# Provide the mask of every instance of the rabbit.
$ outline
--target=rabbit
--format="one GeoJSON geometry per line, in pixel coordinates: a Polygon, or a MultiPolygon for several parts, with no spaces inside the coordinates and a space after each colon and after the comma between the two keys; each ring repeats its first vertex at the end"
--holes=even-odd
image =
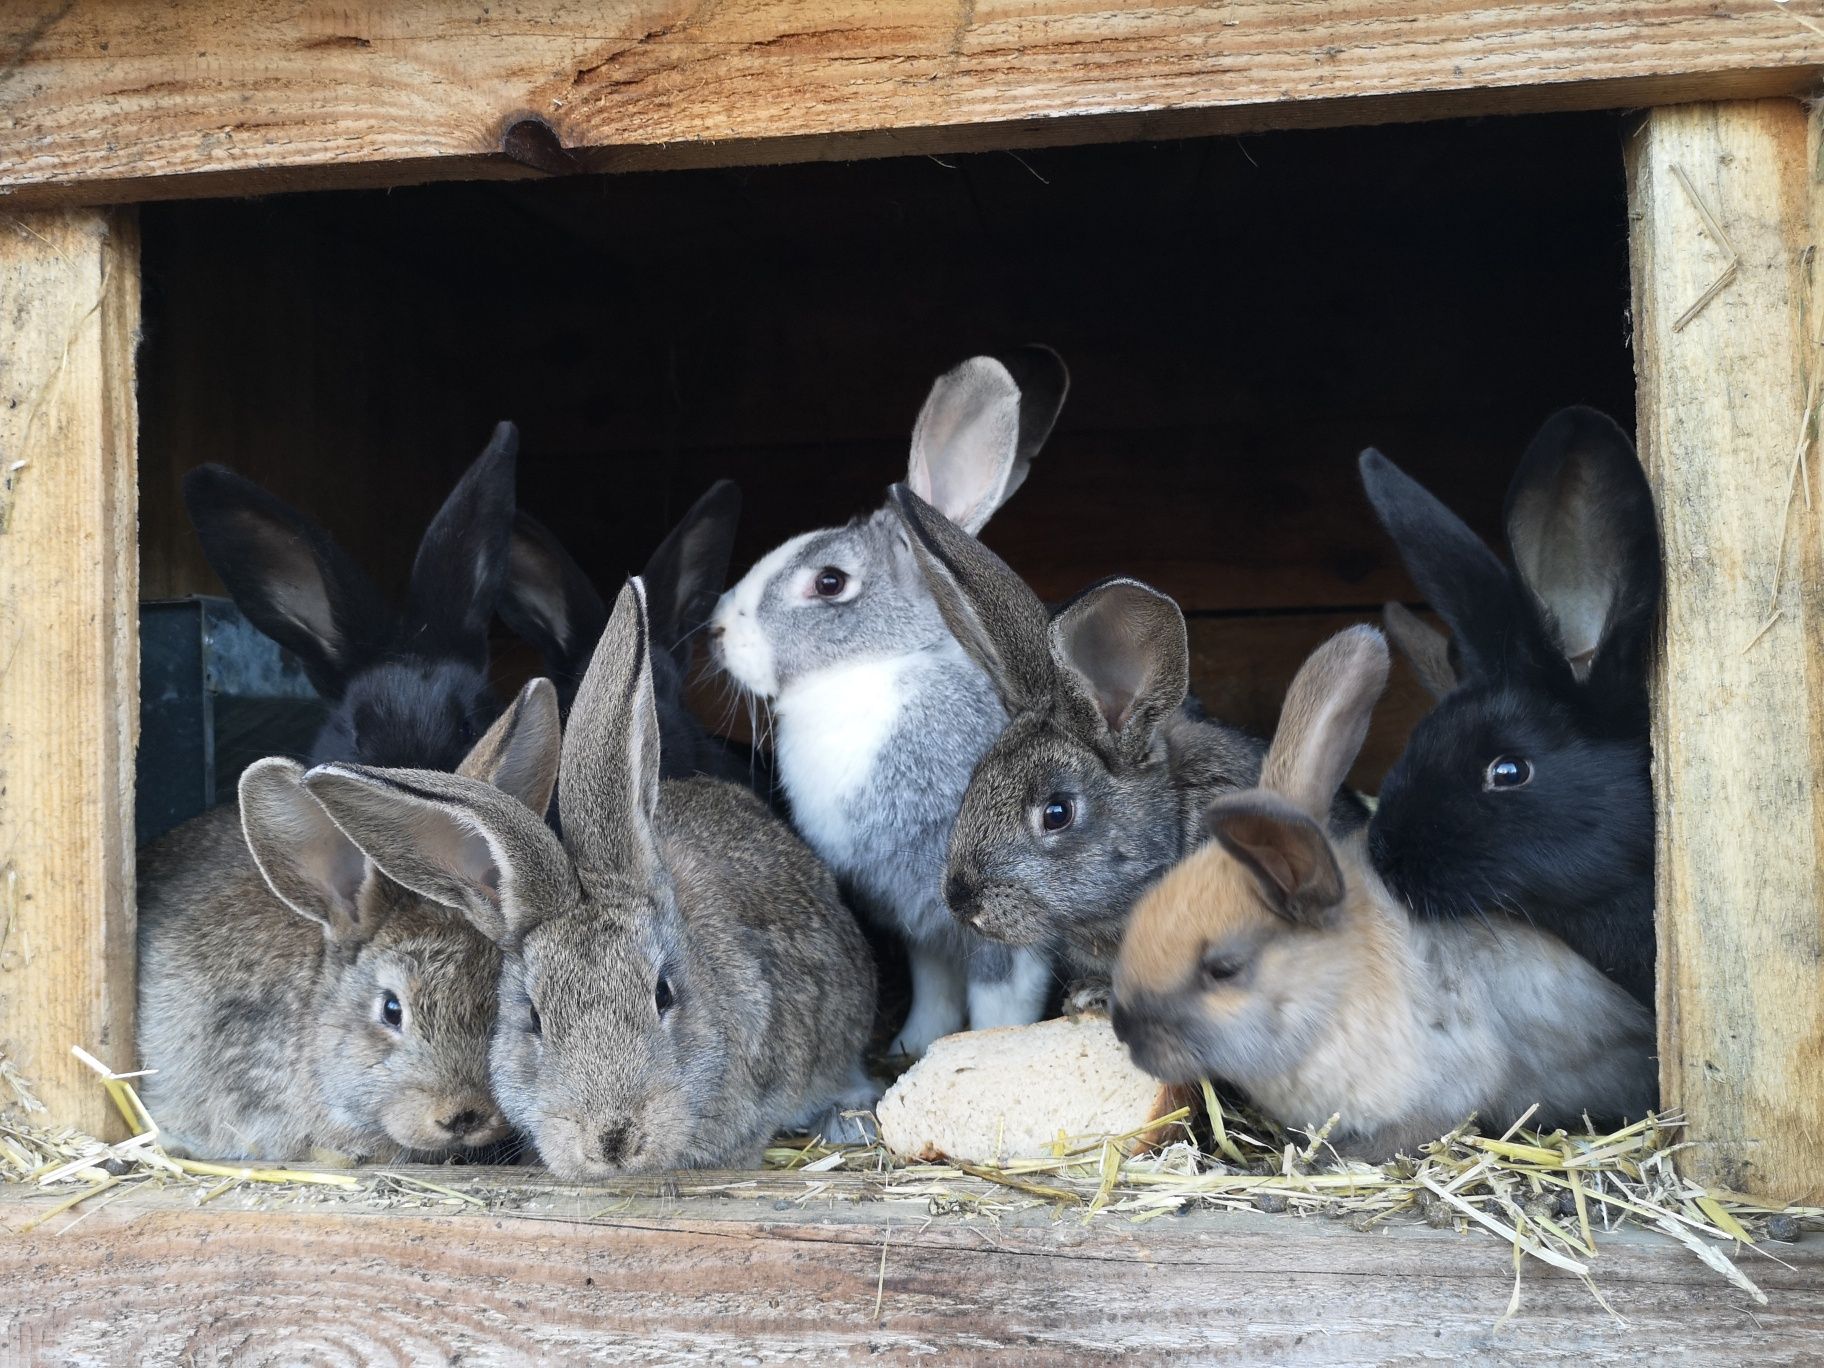
{"type": "Polygon", "coordinates": [[[504,421],[444,503],[419,543],[404,612],[394,613],[366,574],[321,527],[256,484],[219,465],[198,466],[184,478],[184,499],[208,561],[248,620],[297,658],[319,694],[332,706],[311,748],[312,761],[359,758],[370,763],[453,769],[501,710],[488,679],[488,629],[508,570],[508,541],[514,521],[518,430],[504,421]]]}
{"type": "Polygon", "coordinates": [[[879,1093],[860,1063],[874,1014],[875,976],[867,945],[825,866],[750,790],[708,777],[663,781],[645,585],[636,577],[622,590],[576,698],[562,743],[558,800],[562,840],[515,801],[471,778],[337,763],[311,770],[304,782],[342,830],[394,879],[465,914],[501,949],[500,1014],[491,1052],[492,1086],[509,1120],[532,1139],[548,1168],[567,1181],[674,1167],[758,1164],[767,1141],[781,1128],[811,1127],[839,1135],[845,1109],[870,1107],[879,1093]]]}
{"type": "MultiPolygon", "coordinates": [[[[1203,838],[1202,810],[1214,796],[1254,784],[1265,747],[1257,738],[1205,718],[1188,700],[1189,656],[1184,615],[1169,597],[1135,579],[1117,578],[1098,583],[1050,615],[1032,590],[990,550],[902,485],[890,497],[910,536],[927,585],[963,649],[987,672],[1011,719],[977,765],[962,800],[948,844],[944,892],[955,917],[993,941],[1035,948],[1066,963],[1082,985],[1073,996],[1081,1005],[1099,1005],[1134,899],[1203,838]]],[[[1332,806],[1339,830],[1364,825],[1367,811],[1353,794],[1339,787],[1332,806]]]]}
{"type": "MultiPolygon", "coordinates": [[[[1039,952],[989,943],[949,915],[942,894],[943,847],[972,768],[1005,723],[1005,711],[984,674],[957,648],[925,586],[899,521],[884,507],[868,518],[792,538],[761,559],[720,599],[709,629],[715,661],[749,695],[770,701],[775,725],[774,765],[799,832],[836,873],[859,911],[907,941],[913,1003],[890,1051],[917,1058],[933,1040],[964,1028],[1028,1024],[1042,1013],[1052,982],[1052,969],[1039,952]]],[[[976,356],[937,379],[913,428],[907,480],[973,533],[1018,489],[1054,424],[1070,383],[1063,362],[1048,348],[1030,347],[1003,358],[976,356]]]]}
{"type": "MultiPolygon", "coordinates": [[[[663,779],[707,774],[747,784],[766,797],[772,788],[770,771],[755,754],[710,734],[689,709],[684,693],[691,671],[693,639],[703,627],[725,583],[741,506],[740,488],[731,480],[720,480],[694,503],[654,552],[641,573],[651,596],[654,683],[660,719],[663,779]]],[[[608,618],[608,608],[583,571],[548,530],[522,510],[515,519],[509,549],[509,567],[499,606],[500,616],[515,633],[541,651],[546,674],[557,684],[560,706],[566,715],[608,618]]]]}
{"type": "MultiPolygon", "coordinates": [[[[1369,498],[1420,589],[1452,629],[1449,660],[1441,666],[1434,640],[1426,673],[1445,696],[1417,728],[1381,788],[1369,845],[1381,877],[1420,916],[1449,919],[1501,908],[1552,932],[1650,1007],[1655,993],[1654,836],[1646,675],[1659,607],[1662,567],[1652,494],[1629,439],[1608,417],[1588,408],[1570,408],[1550,417],[1525,453],[1506,494],[1505,524],[1516,568],[1510,572],[1456,516],[1377,451],[1365,451],[1359,463],[1369,498]]],[[[1426,651],[1412,623],[1390,621],[1397,640],[1426,651]]]]}
{"type": "Polygon", "coordinates": [[[1414,919],[1374,872],[1363,830],[1335,839],[1322,825],[1333,795],[1359,750],[1389,669],[1386,641],[1374,627],[1361,624],[1333,636],[1308,659],[1292,683],[1257,789],[1217,799],[1202,819],[1212,837],[1141,898],[1122,944],[1113,982],[1113,1026],[1139,1068],[1176,1084],[1220,1076],[1283,1125],[1316,1127],[1338,1114],[1330,1141],[1339,1151],[1382,1160],[1433,1139],[1474,1111],[1486,1125],[1504,1127],[1536,1102],[1538,1129],[1575,1123],[1581,1114],[1640,1118],[1655,1104],[1654,1027],[1649,1012],[1555,937],[1504,915],[1436,922],[1414,919]]]}
{"type": "MultiPolygon", "coordinates": [[[[488,1088],[487,1061],[495,1014],[499,953],[464,917],[386,880],[339,830],[302,785],[303,769],[286,758],[259,760],[240,777],[239,802],[207,811],[142,852],[139,873],[139,1053],[143,1096],[168,1149],[206,1159],[255,1160],[436,1158],[490,1144],[508,1131],[488,1088]]],[[[555,785],[558,712],[552,685],[534,679],[464,759],[458,771],[536,820],[555,785]]]]}

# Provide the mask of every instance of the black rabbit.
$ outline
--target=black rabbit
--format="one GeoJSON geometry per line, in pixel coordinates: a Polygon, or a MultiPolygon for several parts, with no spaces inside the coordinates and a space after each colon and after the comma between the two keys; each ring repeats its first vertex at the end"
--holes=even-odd
{"type": "Polygon", "coordinates": [[[1369,836],[1374,865],[1396,894],[1421,915],[1444,919],[1492,911],[1511,912],[1558,936],[1649,1007],[1654,992],[1654,835],[1646,678],[1663,574],[1651,492],[1629,439],[1609,417],[1584,407],[1553,414],[1529,447],[1508,489],[1504,520],[1515,567],[1511,571],[1446,507],[1374,449],[1359,459],[1366,492],[1419,588],[1452,629],[1448,662],[1431,632],[1408,613],[1390,612],[1387,626],[1435,692],[1457,681],[1418,728],[1383,784],[1369,836]]]}
{"type": "Polygon", "coordinates": [[[509,538],[515,517],[515,472],[519,435],[513,424],[503,422],[446,500],[419,543],[404,611],[396,613],[353,559],[316,523],[251,481],[219,465],[203,465],[185,476],[184,499],[208,561],[248,620],[298,658],[316,690],[332,706],[308,757],[313,764],[339,760],[453,770],[502,710],[488,680],[488,629],[507,575],[509,538]]]}

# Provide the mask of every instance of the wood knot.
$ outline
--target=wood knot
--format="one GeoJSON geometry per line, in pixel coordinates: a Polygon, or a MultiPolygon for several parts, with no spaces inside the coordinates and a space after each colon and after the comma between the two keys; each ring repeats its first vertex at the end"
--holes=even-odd
{"type": "Polygon", "coordinates": [[[581,168],[573,154],[564,147],[557,133],[544,119],[536,116],[522,116],[509,120],[501,138],[501,152],[510,160],[546,174],[557,175],[578,173],[581,168]]]}

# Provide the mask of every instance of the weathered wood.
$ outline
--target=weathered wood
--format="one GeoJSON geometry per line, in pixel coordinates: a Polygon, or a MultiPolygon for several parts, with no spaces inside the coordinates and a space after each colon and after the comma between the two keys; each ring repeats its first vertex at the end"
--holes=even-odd
{"type": "Polygon", "coordinates": [[[138,236],[131,212],[56,211],[0,217],[0,901],[0,1047],[58,1120],[108,1132],[118,1125],[93,1075],[69,1056],[74,1044],[123,1063],[132,1056],[135,971],[133,892],[133,756],[137,718],[136,569],[136,418],[133,359],[139,320],[138,236]]]}
{"type": "MultiPolygon", "coordinates": [[[[7,1355],[29,1362],[403,1362],[424,1363],[901,1361],[1039,1363],[1182,1359],[1313,1364],[1489,1361],[1594,1365],[1639,1363],[1643,1346],[1662,1346],[1681,1363],[1802,1365],[1824,1356],[1824,1248],[1813,1238],[1747,1264],[1771,1301],[1758,1308],[1678,1243],[1626,1231],[1603,1239],[1594,1279],[1625,1323],[1609,1315],[1579,1280],[1534,1263],[1524,1268],[1518,1317],[1497,1329],[1515,1282],[1512,1264],[1495,1240],[1408,1225],[1362,1234],[1328,1221],[1207,1212],[1135,1224],[1105,1215],[1091,1224],[1033,1209],[996,1219],[932,1217],[922,1201],[834,1202],[813,1178],[773,1178],[717,1196],[643,1197],[555,1188],[516,1211],[431,1213],[330,1196],[307,1207],[271,1205],[246,1186],[199,1209],[191,1193],[131,1194],[91,1212],[65,1213],[0,1241],[0,1320],[7,1355]]],[[[0,1202],[0,1221],[18,1233],[51,1203],[0,1202]]],[[[814,1175],[853,1188],[852,1176],[814,1175]]],[[[467,1186],[445,1169],[429,1176],[467,1186]]]]}
{"type": "Polygon", "coordinates": [[[1664,1101],[1687,1114],[1698,1145],[1682,1153],[1692,1172],[1721,1185],[1796,1199],[1824,1198],[1824,735],[1824,576],[1820,576],[1821,462],[1803,414],[1819,380],[1817,314],[1805,307],[1818,193],[1804,110],[1796,101],[1770,101],[1654,111],[1630,142],[1640,448],[1658,494],[1667,570],[1664,651],[1654,690],[1658,853],[1660,1025],[1664,1101]],[[1802,430],[1810,460],[1794,470],[1802,430]]]}
{"type": "Polygon", "coordinates": [[[675,0],[623,0],[605,6],[538,0],[459,11],[423,0],[359,9],[217,0],[154,6],[131,0],[69,0],[59,8],[12,6],[0,60],[0,184],[37,199],[87,202],[480,176],[530,175],[560,164],[593,169],[758,163],[1427,118],[1520,110],[1597,108],[1801,92],[1824,66],[1818,0],[1646,0],[1437,5],[1427,0],[1352,0],[1315,6],[1251,0],[1211,7],[1138,7],[1053,0],[955,5],[928,0],[883,9],[864,0],[786,0],[766,6],[686,6],[675,0]],[[550,150],[523,163],[502,155],[504,133],[526,118],[543,119],[556,136],[519,139],[550,150]]]}

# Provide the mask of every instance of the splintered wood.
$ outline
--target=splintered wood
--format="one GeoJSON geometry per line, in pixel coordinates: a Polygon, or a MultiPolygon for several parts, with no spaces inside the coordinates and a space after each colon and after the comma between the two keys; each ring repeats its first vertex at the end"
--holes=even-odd
{"type": "Polygon", "coordinates": [[[1715,1185],[1800,1201],[1824,1196],[1824,790],[1824,604],[1816,459],[1806,458],[1815,431],[1816,321],[1805,304],[1815,253],[1818,200],[1805,108],[1793,100],[1655,110],[1629,141],[1640,451],[1657,490],[1667,569],[1663,659],[1655,684],[1655,785],[1658,814],[1659,1000],[1663,1104],[1683,1110],[1698,1141],[1681,1156],[1692,1175],[1715,1185]]]}
{"type": "Polygon", "coordinates": [[[109,1135],[121,1134],[119,1119],[69,1047],[81,1041],[121,1060],[132,1056],[135,979],[133,895],[133,751],[137,721],[136,416],[132,361],[139,321],[138,237],[131,211],[76,211],[12,214],[0,208],[0,1047],[57,1121],[109,1135]]]}

